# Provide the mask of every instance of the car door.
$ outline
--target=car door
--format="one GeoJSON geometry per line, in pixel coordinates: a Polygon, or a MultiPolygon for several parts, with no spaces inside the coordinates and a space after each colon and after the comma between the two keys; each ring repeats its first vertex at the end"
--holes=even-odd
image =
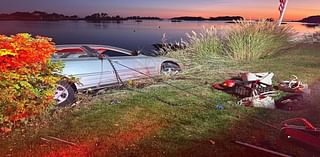
{"type": "Polygon", "coordinates": [[[110,86],[114,85],[118,83],[120,83],[116,77],[113,67],[112,67],[110,62],[106,59],[102,59],[104,60],[101,60],[102,65],[101,68],[102,66],[101,81],[101,85],[107,86],[110,85],[110,86]]]}
{"type": "Polygon", "coordinates": [[[103,53],[103,54],[109,56],[112,61],[114,65],[114,66],[118,73],[121,79],[121,80],[125,81],[138,79],[143,78],[145,78],[149,76],[152,76],[157,73],[156,66],[156,64],[152,64],[153,60],[146,56],[141,55],[135,56],[130,55],[119,50],[108,50],[103,53]]]}
{"type": "MultiPolygon", "coordinates": [[[[114,71],[114,70],[107,58],[103,57],[101,59],[100,57],[101,69],[101,74],[100,85],[105,86],[112,86],[118,83],[119,83],[114,71]]],[[[102,45],[94,45],[89,47],[94,51],[99,54],[104,54],[102,53],[108,49],[104,46],[102,45]]]]}
{"type": "Polygon", "coordinates": [[[71,76],[77,78],[79,82],[76,85],[79,90],[88,88],[92,88],[100,85],[101,84],[102,72],[102,65],[101,60],[98,59],[98,57],[92,57],[88,56],[86,52],[81,48],[80,47],[76,47],[74,48],[66,48],[62,49],[57,52],[59,60],[60,60],[64,63],[64,67],[62,73],[67,76],[71,76]]]}

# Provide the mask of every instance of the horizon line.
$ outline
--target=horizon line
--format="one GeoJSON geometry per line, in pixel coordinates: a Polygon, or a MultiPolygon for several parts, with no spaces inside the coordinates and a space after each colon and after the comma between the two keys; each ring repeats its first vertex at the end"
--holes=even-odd
{"type": "MultiPolygon", "coordinates": [[[[240,16],[244,18],[244,19],[251,20],[258,20],[271,18],[276,20],[277,18],[271,17],[273,16],[267,17],[261,17],[253,18],[249,17],[249,18],[245,16],[241,15],[223,15],[205,16],[207,17],[201,16],[184,15],[168,17],[158,16],[150,16],[132,15],[127,15],[125,16],[117,14],[113,15],[112,15],[107,12],[99,12],[89,13],[89,14],[84,16],[80,16],[76,14],[70,14],[55,12],[57,11],[50,12],[38,10],[34,10],[32,11],[16,11],[8,13],[9,12],[4,12],[0,13],[1,14],[11,14],[19,12],[25,13],[42,12],[50,14],[56,13],[57,14],[61,14],[65,16],[76,16],[80,18],[84,18],[87,16],[89,16],[98,13],[106,13],[109,15],[107,16],[115,17],[113,16],[128,17],[135,17],[133,16],[142,17],[155,17],[163,19],[169,19],[181,17],[198,17],[206,19],[218,17],[223,17],[230,16],[228,17],[240,16]]],[[[303,17],[300,19],[298,20],[302,20],[304,18],[312,16],[320,16],[320,14],[316,15],[310,15],[303,17]]],[[[291,18],[290,19],[286,19],[286,21],[298,21],[291,18]]]]}

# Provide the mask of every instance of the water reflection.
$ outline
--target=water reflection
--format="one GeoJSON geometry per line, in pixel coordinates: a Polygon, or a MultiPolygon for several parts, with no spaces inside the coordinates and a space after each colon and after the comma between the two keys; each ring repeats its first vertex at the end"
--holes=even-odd
{"type": "Polygon", "coordinates": [[[309,24],[305,23],[307,24],[301,24],[309,28],[318,28],[320,25],[318,24],[309,24]]]}
{"type": "Polygon", "coordinates": [[[292,26],[294,30],[298,32],[299,33],[310,33],[318,31],[320,31],[320,29],[319,24],[302,23],[297,22],[289,22],[288,24],[292,26]]]}
{"type": "MultiPolygon", "coordinates": [[[[160,21],[153,21],[143,20],[142,22],[138,22],[134,21],[104,22],[69,21],[0,21],[0,34],[10,35],[22,32],[27,32],[36,35],[50,36],[58,44],[84,43],[101,44],[106,44],[134,50],[150,51],[153,48],[151,44],[160,43],[162,36],[165,32],[168,42],[180,41],[180,39],[185,37],[185,33],[193,31],[200,31],[204,27],[209,27],[214,26],[222,28],[229,25],[233,25],[232,23],[228,23],[221,21],[218,22],[214,21],[198,21],[172,22],[168,20],[160,21]]],[[[317,31],[320,29],[318,25],[308,25],[300,23],[290,22],[287,25],[291,25],[296,31],[305,33],[317,31]]]]}

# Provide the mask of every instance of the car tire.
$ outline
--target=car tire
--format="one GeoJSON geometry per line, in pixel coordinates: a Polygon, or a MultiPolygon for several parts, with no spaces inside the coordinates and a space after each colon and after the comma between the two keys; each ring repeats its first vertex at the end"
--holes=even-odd
{"type": "Polygon", "coordinates": [[[162,63],[161,67],[161,71],[160,71],[162,75],[169,76],[174,76],[180,72],[181,70],[180,66],[178,64],[171,62],[165,62],[163,63],[162,63]]]}
{"type": "Polygon", "coordinates": [[[71,85],[69,83],[62,81],[61,83],[60,81],[56,89],[54,99],[56,100],[57,104],[57,106],[62,107],[72,106],[70,105],[75,102],[75,92],[71,85]]]}

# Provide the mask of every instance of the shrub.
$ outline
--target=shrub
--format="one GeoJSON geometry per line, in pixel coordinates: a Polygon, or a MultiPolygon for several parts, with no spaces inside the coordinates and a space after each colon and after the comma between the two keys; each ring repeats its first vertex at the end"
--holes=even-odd
{"type": "Polygon", "coordinates": [[[0,35],[0,90],[1,88],[0,97],[0,126],[7,126],[23,120],[29,117],[38,115],[44,112],[48,107],[54,103],[53,96],[59,77],[52,74],[59,71],[63,68],[60,63],[53,63],[50,61],[51,55],[55,52],[54,43],[48,38],[38,36],[34,38],[27,34],[16,34],[18,35],[7,37],[9,36],[0,35]]]}
{"type": "Polygon", "coordinates": [[[279,51],[279,50],[287,45],[290,38],[293,33],[291,27],[287,26],[278,26],[278,24],[274,22],[262,21],[257,22],[247,21],[237,21],[235,26],[231,29],[227,36],[224,40],[225,45],[224,46],[224,54],[229,57],[236,60],[242,60],[246,61],[253,60],[265,57],[273,54],[279,51]]]}

